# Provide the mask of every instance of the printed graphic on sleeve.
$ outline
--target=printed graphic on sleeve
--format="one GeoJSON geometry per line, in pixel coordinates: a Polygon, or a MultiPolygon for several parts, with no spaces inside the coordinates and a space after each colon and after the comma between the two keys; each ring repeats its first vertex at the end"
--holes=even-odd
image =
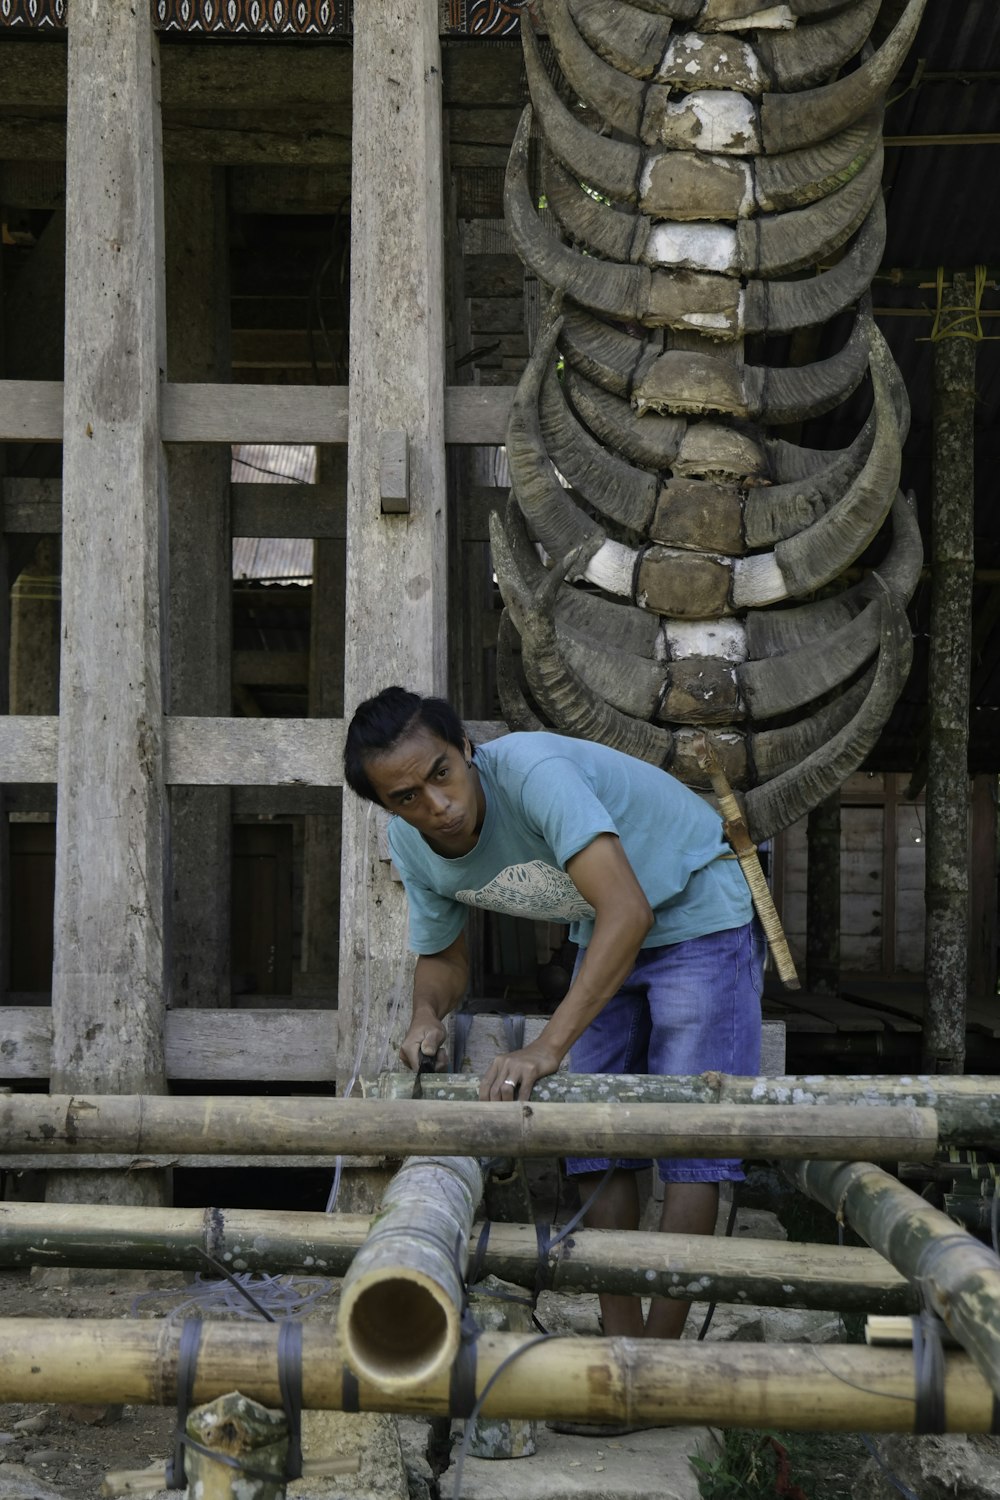
{"type": "Polygon", "coordinates": [[[498,873],[489,883],[479,890],[458,890],[454,898],[466,904],[513,915],[530,917],[536,920],[559,922],[592,919],[595,915],[594,909],[582,896],[566,873],[539,860],[509,866],[498,873]]]}

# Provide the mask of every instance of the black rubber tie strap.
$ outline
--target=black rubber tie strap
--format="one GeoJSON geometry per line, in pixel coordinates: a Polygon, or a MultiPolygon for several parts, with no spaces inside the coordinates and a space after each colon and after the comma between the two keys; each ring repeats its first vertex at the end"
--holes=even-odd
{"type": "Polygon", "coordinates": [[[449,1397],[449,1411],[451,1416],[465,1418],[471,1415],[476,1406],[477,1343],[481,1331],[467,1308],[462,1314],[460,1343],[451,1371],[449,1397]]]}
{"type": "Polygon", "coordinates": [[[941,1331],[941,1321],[935,1314],[925,1311],[912,1317],[914,1369],[916,1397],[914,1430],[918,1435],[939,1434],[946,1432],[945,1389],[944,1381],[945,1365],[941,1331]]]}
{"type": "Polygon", "coordinates": [[[179,1344],[177,1367],[177,1420],[174,1435],[174,1449],[166,1467],[166,1489],[184,1490],[188,1483],[185,1471],[186,1422],[191,1405],[198,1355],[201,1341],[202,1323],[200,1316],[186,1318],[182,1326],[179,1344]]]}
{"type": "Polygon", "coordinates": [[[345,1364],[342,1370],[342,1411],[350,1413],[360,1412],[359,1386],[357,1378],[345,1364]]]}
{"type": "Polygon", "coordinates": [[[287,1320],[280,1323],[277,1350],[279,1388],[288,1428],[288,1446],[285,1470],[286,1481],[302,1477],[301,1417],[302,1413],[302,1326],[300,1322],[287,1320]]]}
{"type": "Polygon", "coordinates": [[[535,1225],[537,1248],[537,1259],[535,1280],[533,1288],[533,1297],[536,1304],[541,1291],[550,1289],[552,1280],[549,1259],[551,1239],[548,1223],[536,1221],[535,1225]]]}
{"type": "Polygon", "coordinates": [[[467,1288],[471,1288],[482,1278],[491,1228],[491,1220],[487,1217],[481,1228],[471,1262],[469,1266],[466,1281],[467,1288]]]}

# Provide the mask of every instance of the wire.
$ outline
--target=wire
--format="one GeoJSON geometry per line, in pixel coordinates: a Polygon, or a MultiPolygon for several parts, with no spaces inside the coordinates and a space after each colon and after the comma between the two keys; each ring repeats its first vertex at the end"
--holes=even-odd
{"type": "Polygon", "coordinates": [[[465,1421],[463,1437],[456,1462],[454,1481],[452,1488],[453,1500],[462,1500],[462,1493],[461,1489],[464,1464],[476,1422],[486,1398],[498,1379],[511,1364],[532,1348],[543,1342],[566,1336],[545,1332],[534,1337],[507,1356],[488,1379],[475,1403],[469,1416],[465,1421]]]}

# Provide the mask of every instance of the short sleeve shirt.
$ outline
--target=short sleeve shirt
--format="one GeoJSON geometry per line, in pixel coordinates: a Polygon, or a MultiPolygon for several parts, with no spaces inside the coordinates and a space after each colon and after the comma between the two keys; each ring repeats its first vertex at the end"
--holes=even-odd
{"type": "Polygon", "coordinates": [[[475,757],[486,801],[486,813],[476,846],[467,854],[453,859],[437,855],[417,830],[397,816],[389,824],[389,844],[409,897],[409,947],[419,954],[440,952],[459,937],[470,906],[569,925],[573,940],[585,946],[592,936],[594,913],[565,870],[568,862],[602,833],[616,834],[655,915],[643,947],[661,946],[744,924],[753,915],[749,892],[737,861],[720,859],[727,851],[719,815],[702,799],[669,773],[609,747],[541,731],[511,734],[478,748],[475,757]]]}

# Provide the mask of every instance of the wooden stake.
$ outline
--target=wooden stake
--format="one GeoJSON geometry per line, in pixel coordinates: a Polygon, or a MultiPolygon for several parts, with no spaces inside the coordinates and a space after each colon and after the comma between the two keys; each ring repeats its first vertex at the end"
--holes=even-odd
{"type": "MultiPolygon", "coordinates": [[[[517,1334],[485,1333],[478,1339],[474,1387],[477,1397],[496,1374],[481,1411],[487,1418],[508,1416],[671,1425],[681,1423],[814,1431],[911,1431],[917,1390],[910,1351],[870,1349],[860,1345],[738,1345],[591,1337],[553,1338],[534,1344],[517,1334]]],[[[172,1405],[175,1400],[180,1329],[146,1320],[0,1319],[0,1401],[66,1402],[80,1400],[172,1405]]],[[[277,1325],[205,1322],[192,1397],[199,1405],[237,1388],[267,1407],[278,1407],[277,1325]]],[[[303,1399],[305,1408],[344,1409],[344,1349],[329,1326],[307,1321],[303,1326],[303,1399]]],[[[948,1431],[990,1432],[993,1420],[993,1392],[973,1362],[962,1354],[946,1354],[944,1379],[948,1431]]],[[[410,1394],[387,1393],[364,1379],[357,1384],[358,1409],[447,1416],[450,1409],[450,1370],[410,1394]]]]}
{"type": "Polygon", "coordinates": [[[590,1103],[585,1112],[574,1105],[530,1102],[509,1104],[359,1099],[105,1095],[12,1095],[0,1098],[0,1152],[36,1152],[41,1163],[46,1154],[104,1151],[133,1152],[140,1161],[146,1153],[328,1154],[455,1155],[542,1157],[581,1152],[635,1158],[669,1156],[919,1160],[932,1158],[939,1142],[936,1112],[901,1103],[891,1108],[777,1104],[766,1110],[747,1106],[711,1105],[590,1103]]]}
{"type": "Polygon", "coordinates": [[[287,1423],[283,1412],[271,1410],[237,1392],[231,1392],[191,1412],[186,1423],[186,1432],[200,1447],[188,1446],[185,1450],[185,1467],[189,1482],[189,1493],[199,1500],[285,1500],[286,1490],[284,1475],[289,1443],[287,1423]]]}

